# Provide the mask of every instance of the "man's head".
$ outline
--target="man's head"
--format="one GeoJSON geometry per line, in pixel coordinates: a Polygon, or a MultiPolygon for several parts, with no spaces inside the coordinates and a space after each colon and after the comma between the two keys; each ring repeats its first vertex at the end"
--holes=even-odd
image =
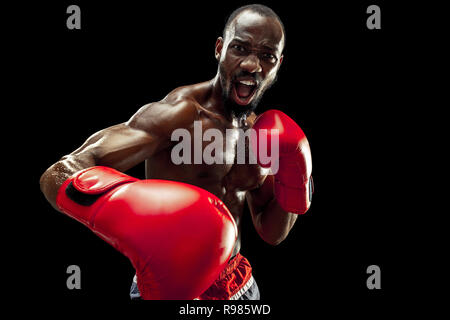
{"type": "Polygon", "coordinates": [[[230,15],[224,29],[223,36],[217,39],[215,54],[219,64],[218,73],[225,103],[233,111],[238,114],[246,113],[255,109],[263,94],[276,80],[277,73],[283,58],[282,52],[284,47],[285,37],[284,27],[279,17],[268,7],[261,5],[249,5],[237,9],[230,15]]]}

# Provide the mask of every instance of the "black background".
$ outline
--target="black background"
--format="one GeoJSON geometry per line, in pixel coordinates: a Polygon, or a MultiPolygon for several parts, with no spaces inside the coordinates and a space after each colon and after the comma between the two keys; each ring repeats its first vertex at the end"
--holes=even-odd
{"type": "MultiPolygon", "coordinates": [[[[421,48],[414,39],[422,37],[421,30],[410,23],[411,16],[407,5],[380,2],[319,1],[310,3],[279,0],[259,2],[268,5],[281,17],[287,31],[287,41],[278,82],[266,93],[258,112],[273,108],[281,109],[297,121],[307,135],[312,150],[315,191],[310,211],[299,219],[287,239],[279,246],[271,247],[259,239],[247,214],[243,221],[242,252],[250,261],[264,302],[272,305],[273,312],[299,313],[313,301],[327,307],[336,302],[348,311],[362,305],[371,310],[383,309],[405,290],[407,256],[412,249],[405,239],[405,197],[398,185],[405,182],[402,154],[406,150],[404,123],[408,121],[411,111],[404,98],[415,94],[412,50],[421,48]],[[368,30],[366,7],[371,4],[380,5],[382,14],[382,30],[368,30]],[[366,268],[373,263],[381,268],[381,290],[368,290],[366,268]]],[[[10,56],[7,62],[14,71],[9,78],[16,103],[9,108],[16,126],[25,134],[13,141],[19,153],[15,178],[26,182],[25,191],[29,196],[18,200],[20,227],[15,231],[21,250],[14,250],[10,264],[16,271],[14,296],[40,301],[67,302],[98,300],[128,302],[129,289],[134,271],[127,259],[80,224],[52,209],[39,190],[39,176],[52,164],[81,145],[87,137],[101,129],[128,120],[140,106],[162,98],[175,87],[205,81],[214,77],[217,68],[214,52],[215,39],[220,36],[227,16],[237,7],[248,3],[239,1],[213,2],[95,1],[55,1],[55,3],[24,4],[15,8],[16,17],[9,25],[10,56]],[[71,264],[80,265],[82,273],[82,290],[66,289],[66,269],[71,264]],[[68,30],[66,9],[72,3],[81,7],[81,30],[68,30]]],[[[144,179],[144,168],[142,164],[129,171],[131,175],[144,179]]],[[[161,303],[171,315],[178,307],[161,303]]]]}

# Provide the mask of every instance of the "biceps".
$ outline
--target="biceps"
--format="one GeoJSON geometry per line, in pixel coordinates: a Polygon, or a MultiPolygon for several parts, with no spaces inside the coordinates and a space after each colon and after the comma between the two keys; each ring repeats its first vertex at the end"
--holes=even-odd
{"type": "Polygon", "coordinates": [[[112,167],[119,170],[124,171],[136,165],[152,155],[157,149],[159,144],[157,139],[151,134],[142,130],[132,128],[124,123],[122,123],[100,131],[91,136],[80,148],[73,152],[74,155],[84,154],[88,153],[94,158],[96,165],[103,165],[112,167]]]}

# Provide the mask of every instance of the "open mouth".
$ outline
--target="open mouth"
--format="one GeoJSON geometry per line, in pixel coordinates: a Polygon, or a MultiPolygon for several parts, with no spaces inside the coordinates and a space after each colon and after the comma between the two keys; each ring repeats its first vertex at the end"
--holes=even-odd
{"type": "Polygon", "coordinates": [[[253,96],[256,90],[257,85],[255,80],[237,80],[233,82],[232,93],[234,99],[237,104],[242,105],[248,105],[253,96]]]}

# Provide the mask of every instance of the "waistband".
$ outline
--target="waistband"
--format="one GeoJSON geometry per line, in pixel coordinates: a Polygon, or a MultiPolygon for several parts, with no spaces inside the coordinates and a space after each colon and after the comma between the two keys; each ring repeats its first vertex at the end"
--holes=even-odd
{"type": "Polygon", "coordinates": [[[245,257],[239,253],[230,260],[226,268],[221,273],[215,281],[198,299],[203,300],[234,300],[240,297],[250,288],[253,283],[252,270],[250,263],[245,257]]]}

